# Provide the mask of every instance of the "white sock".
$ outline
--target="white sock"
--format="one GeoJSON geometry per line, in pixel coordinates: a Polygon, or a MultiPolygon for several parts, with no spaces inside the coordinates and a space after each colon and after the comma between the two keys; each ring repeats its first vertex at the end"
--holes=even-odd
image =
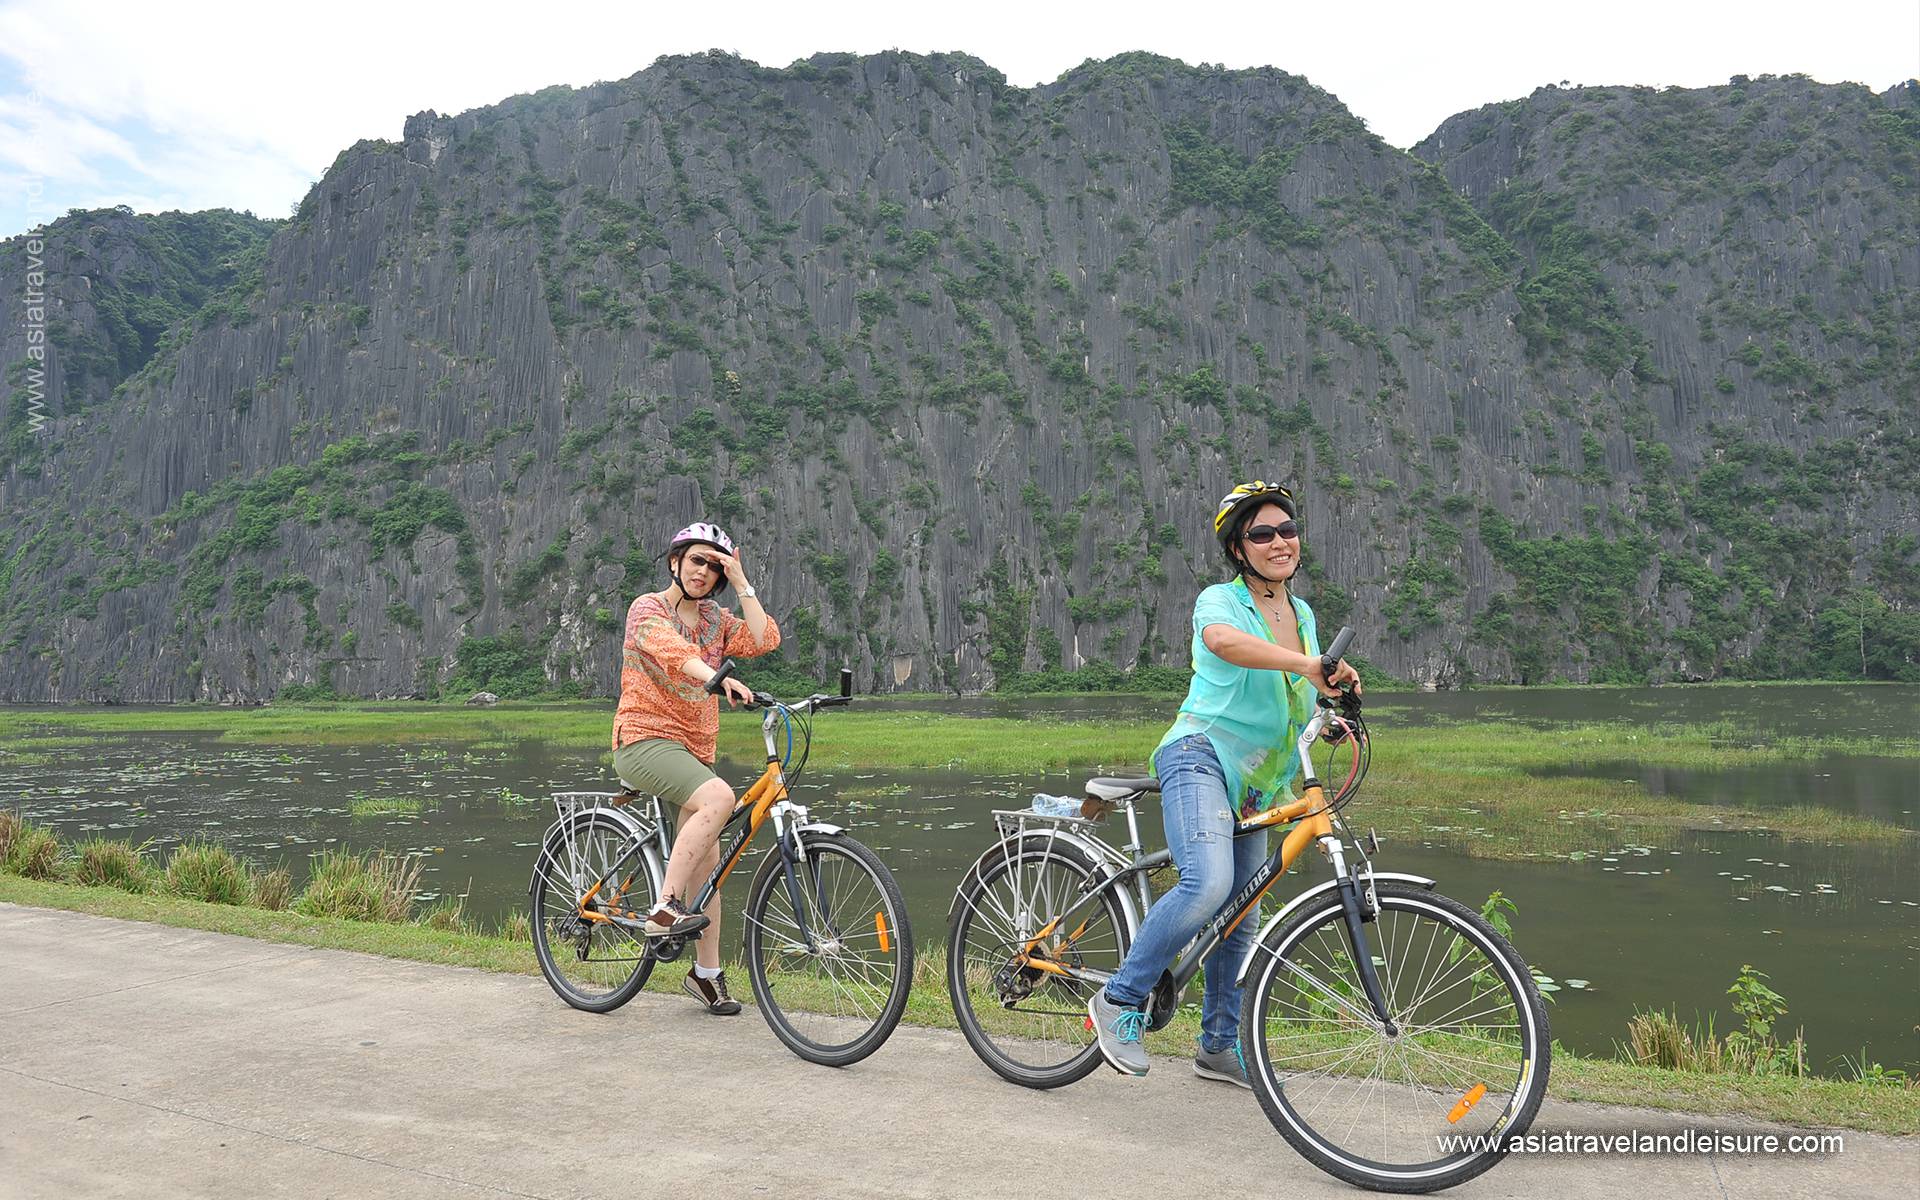
{"type": "Polygon", "coordinates": [[[723,973],[723,968],[717,966],[710,968],[696,964],[693,968],[694,973],[698,978],[710,980],[720,977],[723,973]]]}

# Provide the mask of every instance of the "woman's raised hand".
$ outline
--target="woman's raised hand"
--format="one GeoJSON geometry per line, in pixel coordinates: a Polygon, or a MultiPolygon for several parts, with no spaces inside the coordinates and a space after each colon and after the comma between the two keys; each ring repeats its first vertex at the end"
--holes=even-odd
{"type": "Polygon", "coordinates": [[[729,583],[738,591],[745,589],[750,586],[738,553],[730,555],[711,549],[708,554],[723,570],[729,583]]]}

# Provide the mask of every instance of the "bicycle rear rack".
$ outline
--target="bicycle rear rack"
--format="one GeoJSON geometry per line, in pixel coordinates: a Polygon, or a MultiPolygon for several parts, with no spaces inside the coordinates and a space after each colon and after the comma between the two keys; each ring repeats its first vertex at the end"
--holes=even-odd
{"type": "Polygon", "coordinates": [[[1066,828],[1072,828],[1090,831],[1100,823],[1099,818],[1090,818],[1080,815],[1060,815],[1037,812],[1031,809],[995,810],[991,812],[996,828],[1003,837],[1066,828]]]}
{"type": "Polygon", "coordinates": [[[1072,835],[1073,842],[1083,848],[1092,848],[1111,866],[1124,869],[1129,863],[1127,856],[1101,836],[1101,826],[1107,813],[1092,817],[1081,815],[1058,815],[1024,810],[993,810],[991,814],[997,831],[1003,841],[1010,839],[1024,840],[1029,835],[1046,838],[1049,843],[1062,836],[1072,835]]]}
{"type": "Polygon", "coordinates": [[[550,799],[556,809],[556,821],[564,821],[587,809],[602,807],[615,807],[611,802],[623,793],[586,791],[569,791],[550,794],[550,799]]]}

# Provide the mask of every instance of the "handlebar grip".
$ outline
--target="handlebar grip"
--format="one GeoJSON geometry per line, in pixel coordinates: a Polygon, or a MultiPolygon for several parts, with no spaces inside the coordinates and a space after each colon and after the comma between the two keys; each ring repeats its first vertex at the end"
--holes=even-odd
{"type": "Polygon", "coordinates": [[[1331,644],[1321,656],[1322,669],[1330,673],[1345,656],[1355,636],[1354,628],[1350,627],[1342,627],[1331,644]]]}
{"type": "Polygon", "coordinates": [[[703,686],[705,691],[711,695],[717,695],[728,677],[732,676],[737,670],[737,663],[729,656],[723,662],[712,677],[703,686]]]}

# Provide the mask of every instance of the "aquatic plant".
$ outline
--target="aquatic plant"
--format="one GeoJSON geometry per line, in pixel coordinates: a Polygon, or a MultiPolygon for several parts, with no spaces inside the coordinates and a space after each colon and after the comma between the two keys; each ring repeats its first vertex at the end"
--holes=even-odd
{"type": "Polygon", "coordinates": [[[1637,1011],[1629,1021],[1625,1057],[1636,1064],[1701,1074],[1768,1075],[1785,1074],[1803,1078],[1807,1073],[1804,1031],[1782,1044],[1774,1033],[1778,1018],[1787,1011],[1784,998],[1764,983],[1768,976],[1746,963],[1728,991],[1746,1027],[1720,1035],[1715,1032],[1715,1014],[1709,1013],[1701,1024],[1688,1028],[1672,1011],[1637,1011]]]}
{"type": "Polygon", "coordinates": [[[355,793],[349,800],[348,811],[351,818],[362,819],[385,816],[408,816],[420,814],[424,808],[424,802],[417,798],[393,796],[379,797],[370,797],[363,793],[355,793]]]}

